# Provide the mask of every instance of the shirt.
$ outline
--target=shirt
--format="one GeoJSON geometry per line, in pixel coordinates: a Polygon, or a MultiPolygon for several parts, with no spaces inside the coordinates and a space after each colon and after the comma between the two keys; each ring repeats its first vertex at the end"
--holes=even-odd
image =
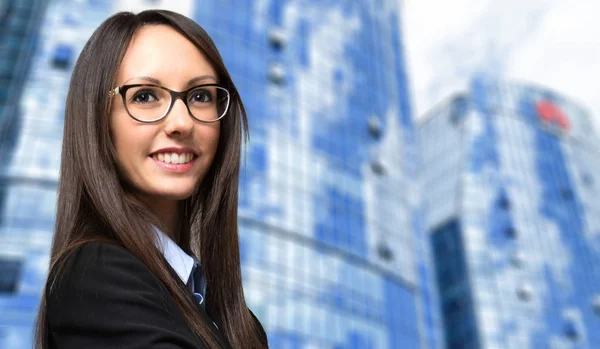
{"type": "Polygon", "coordinates": [[[167,235],[157,227],[154,227],[156,233],[157,243],[158,246],[166,260],[173,269],[185,284],[189,286],[198,302],[204,309],[205,306],[204,301],[204,297],[206,289],[206,283],[203,272],[202,267],[197,259],[189,255],[184,251],[167,235]]]}

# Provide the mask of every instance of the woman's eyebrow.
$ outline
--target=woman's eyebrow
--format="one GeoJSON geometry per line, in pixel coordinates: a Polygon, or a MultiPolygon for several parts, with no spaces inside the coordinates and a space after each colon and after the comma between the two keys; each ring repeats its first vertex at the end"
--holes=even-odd
{"type": "Polygon", "coordinates": [[[204,76],[199,76],[191,79],[188,81],[187,86],[189,86],[201,81],[209,79],[211,79],[217,82],[217,80],[214,76],[210,75],[202,75],[204,76]]]}
{"type": "MultiPolygon", "coordinates": [[[[214,76],[210,75],[204,75],[196,77],[195,77],[191,79],[187,82],[187,86],[189,86],[204,80],[211,79],[217,82],[217,80],[214,76]]],[[[130,81],[135,79],[148,81],[157,85],[162,85],[161,81],[158,79],[152,77],[146,76],[137,76],[139,77],[134,77],[127,80],[123,83],[123,85],[130,81]]]]}
{"type": "Polygon", "coordinates": [[[139,77],[134,77],[127,80],[123,83],[123,85],[130,81],[135,79],[144,80],[151,82],[158,85],[162,85],[161,84],[160,80],[152,77],[144,76],[137,76],[139,77]]]}

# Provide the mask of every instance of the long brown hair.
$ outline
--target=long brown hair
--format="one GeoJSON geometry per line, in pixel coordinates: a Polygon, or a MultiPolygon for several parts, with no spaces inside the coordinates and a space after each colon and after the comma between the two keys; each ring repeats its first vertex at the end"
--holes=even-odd
{"type": "Polygon", "coordinates": [[[49,348],[46,306],[46,298],[58,278],[63,277],[64,257],[86,242],[102,240],[121,245],[142,261],[167,287],[191,328],[210,348],[218,347],[217,341],[199,317],[194,303],[180,283],[175,281],[161,253],[149,237],[152,227],[149,222],[155,222],[149,211],[132,199],[119,176],[115,163],[115,152],[109,131],[110,103],[107,92],[116,85],[116,73],[135,32],[143,26],[161,24],[171,26],[199,48],[216,71],[221,85],[229,90],[232,99],[229,111],[222,120],[218,148],[212,164],[203,181],[191,197],[183,201],[179,243],[182,248],[198,255],[206,273],[207,281],[206,309],[234,348],[266,348],[266,338],[246,306],[242,285],[238,231],[237,224],[238,186],[242,139],[247,140],[247,118],[241,99],[215,45],[207,33],[194,21],[180,14],[163,10],[150,10],[136,14],[125,12],[117,13],[102,23],[84,47],[73,70],[66,104],[55,232],[52,244],[49,275],[41,301],[36,330],[36,348],[45,349],[49,348]]]}

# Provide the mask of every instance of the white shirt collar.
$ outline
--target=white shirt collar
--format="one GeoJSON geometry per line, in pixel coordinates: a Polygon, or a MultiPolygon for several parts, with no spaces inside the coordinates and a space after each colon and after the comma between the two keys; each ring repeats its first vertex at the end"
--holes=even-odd
{"type": "Polygon", "coordinates": [[[158,248],[162,251],[164,257],[185,284],[187,284],[189,280],[195,263],[193,258],[185,252],[167,235],[158,228],[159,227],[154,226],[158,248]]]}

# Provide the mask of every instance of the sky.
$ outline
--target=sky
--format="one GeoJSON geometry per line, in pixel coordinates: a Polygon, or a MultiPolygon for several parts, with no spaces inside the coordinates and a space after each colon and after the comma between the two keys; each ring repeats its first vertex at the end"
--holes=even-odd
{"type": "Polygon", "coordinates": [[[600,87],[595,84],[600,82],[600,22],[597,18],[600,11],[600,0],[576,0],[572,1],[554,0],[451,0],[403,0],[403,25],[407,64],[412,90],[413,110],[417,118],[455,92],[465,91],[472,73],[482,72],[513,81],[531,83],[548,88],[568,97],[588,110],[595,123],[596,130],[600,130],[600,87]]]}

